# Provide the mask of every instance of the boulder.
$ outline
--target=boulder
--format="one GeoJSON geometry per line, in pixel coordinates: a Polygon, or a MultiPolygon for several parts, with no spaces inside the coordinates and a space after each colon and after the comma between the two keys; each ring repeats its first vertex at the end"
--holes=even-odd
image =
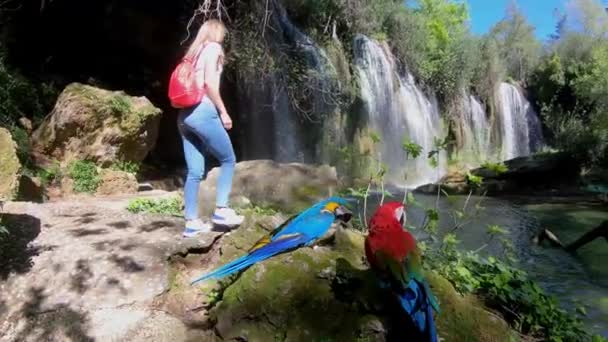
{"type": "MultiPolygon", "coordinates": [[[[271,339],[283,341],[389,341],[393,340],[418,341],[411,323],[398,319],[402,313],[393,298],[379,286],[373,272],[369,270],[364,257],[364,234],[351,229],[337,228],[332,244],[315,248],[301,248],[293,252],[280,255],[250,267],[238,276],[201,284],[198,293],[207,292],[211,298],[222,298],[210,309],[210,320],[214,330],[222,340],[267,341],[271,339]],[[210,288],[221,292],[209,292],[210,288]]],[[[433,272],[425,271],[431,287],[439,300],[442,312],[435,317],[439,336],[446,341],[510,341],[514,336],[507,323],[494,314],[489,313],[474,296],[461,296],[448,281],[433,272]]],[[[222,240],[221,257],[209,269],[219,266],[243,254],[253,243],[267,232],[252,220],[222,240]]]]}
{"type": "MultiPolygon", "coordinates": [[[[480,187],[473,189],[476,194],[498,195],[511,194],[539,194],[548,193],[553,194],[558,191],[563,194],[578,194],[581,190],[577,190],[580,179],[580,164],[566,153],[546,153],[535,155],[515,158],[504,162],[507,170],[500,170],[492,165],[477,168],[469,171],[473,175],[481,177],[483,181],[480,187]]],[[[451,170],[439,183],[443,190],[451,194],[468,194],[471,189],[465,173],[461,170],[451,170]]],[[[418,191],[428,193],[437,193],[437,184],[427,184],[415,189],[418,191]]]]}
{"type": "Polygon", "coordinates": [[[19,185],[21,165],[17,155],[17,146],[8,130],[0,127],[0,201],[9,200],[13,199],[16,194],[19,185]]]}
{"type": "Polygon", "coordinates": [[[62,167],[74,160],[91,160],[102,166],[108,166],[117,161],[141,162],[155,145],[158,133],[161,110],[157,108],[145,97],[132,97],[121,91],[111,91],[73,82],[65,88],[59,97],[53,110],[33,133],[32,138],[35,154],[44,157],[50,157],[60,161],[62,167]]]}
{"type": "Polygon", "coordinates": [[[132,194],[138,193],[138,183],[136,177],[131,173],[123,171],[107,169],[103,169],[100,174],[100,183],[96,191],[98,195],[132,194]]]}
{"type": "MultiPolygon", "coordinates": [[[[238,199],[242,203],[249,202],[241,199],[246,198],[254,205],[262,207],[270,207],[289,212],[296,212],[309,206],[314,202],[331,195],[337,187],[338,180],[335,168],[327,165],[316,166],[297,163],[280,163],[269,160],[251,160],[237,163],[233,180],[233,186],[231,194],[231,203],[236,203],[238,199]]],[[[209,172],[205,181],[201,183],[199,198],[201,213],[210,213],[215,204],[215,188],[220,169],[215,167],[209,172]]]]}

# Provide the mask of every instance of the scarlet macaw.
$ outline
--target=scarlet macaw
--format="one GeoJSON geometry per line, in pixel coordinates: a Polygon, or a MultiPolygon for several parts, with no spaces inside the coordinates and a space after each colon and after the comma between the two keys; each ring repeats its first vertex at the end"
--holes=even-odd
{"type": "Polygon", "coordinates": [[[423,335],[428,336],[428,341],[435,342],[437,338],[436,330],[433,318],[432,307],[439,314],[439,306],[426,281],[421,273],[421,263],[420,252],[416,245],[416,241],[412,234],[404,229],[406,214],[404,205],[398,202],[390,202],[380,206],[369,221],[369,233],[365,241],[365,251],[367,259],[372,269],[381,281],[382,285],[389,287],[397,297],[401,306],[409,316],[415,325],[423,335]]]}
{"type": "Polygon", "coordinates": [[[317,203],[299,214],[290,218],[268,235],[259,240],[245,255],[213,271],[192,281],[192,284],[213,278],[221,278],[247,268],[256,263],[267,259],[278,254],[296,249],[302,246],[309,246],[313,244],[327,232],[336,219],[346,222],[349,221],[352,215],[350,211],[345,208],[347,201],[338,197],[331,197],[317,203]]]}

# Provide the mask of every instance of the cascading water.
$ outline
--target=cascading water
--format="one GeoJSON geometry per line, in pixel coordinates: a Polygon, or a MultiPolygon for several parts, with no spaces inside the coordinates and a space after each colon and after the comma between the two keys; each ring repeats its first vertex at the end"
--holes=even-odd
{"type": "Polygon", "coordinates": [[[479,164],[487,160],[491,156],[490,141],[490,136],[491,130],[486,113],[481,103],[473,96],[465,94],[463,98],[464,105],[463,128],[463,136],[464,144],[462,152],[466,160],[474,163],[479,164]]]}
{"type": "Polygon", "coordinates": [[[355,39],[355,65],[359,76],[362,98],[365,103],[365,109],[369,122],[369,127],[381,136],[381,159],[388,167],[388,180],[393,183],[402,184],[408,187],[412,187],[437,181],[445,174],[446,166],[446,155],[443,151],[439,153],[437,168],[432,167],[427,157],[428,153],[434,149],[434,139],[442,139],[444,135],[437,104],[434,97],[429,98],[416,86],[413,76],[409,74],[400,76],[396,70],[394,58],[387,49],[383,49],[379,44],[364,36],[358,35],[355,39]],[[402,144],[405,136],[423,148],[422,154],[414,160],[406,160],[402,144]],[[408,179],[403,179],[405,173],[408,179]]]}
{"type": "Polygon", "coordinates": [[[305,99],[306,115],[316,119],[316,123],[302,118],[303,114],[296,109],[288,90],[294,81],[288,77],[289,70],[280,70],[289,68],[281,61],[279,69],[254,82],[245,79],[240,80],[245,92],[238,101],[241,123],[246,128],[240,132],[242,141],[240,148],[243,159],[271,159],[281,162],[318,162],[320,149],[314,138],[322,134],[322,117],[333,112],[337,105],[328,99],[329,95],[337,92],[336,71],[325,53],[314,41],[291,22],[285,10],[279,1],[271,1],[273,12],[269,24],[272,30],[268,30],[268,41],[274,59],[286,58],[293,61],[297,60],[305,71],[306,85],[295,90],[299,95],[306,94],[305,99]]]}
{"type": "Polygon", "coordinates": [[[507,83],[501,83],[499,90],[500,109],[499,114],[500,135],[502,144],[501,159],[507,160],[522,156],[526,156],[537,150],[542,144],[543,139],[541,126],[537,115],[530,103],[515,86],[507,83]]]}

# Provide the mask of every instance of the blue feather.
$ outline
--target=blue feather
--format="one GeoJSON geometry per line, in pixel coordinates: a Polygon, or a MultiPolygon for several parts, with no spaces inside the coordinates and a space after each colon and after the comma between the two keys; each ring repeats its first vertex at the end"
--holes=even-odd
{"type": "Polygon", "coordinates": [[[195,280],[190,284],[194,285],[196,283],[213,278],[221,278],[237,272],[246,268],[256,263],[267,259],[275,255],[299,246],[305,243],[309,239],[304,235],[295,235],[286,237],[282,239],[273,241],[266,245],[221,267],[214,271],[195,280]]]}
{"type": "Polygon", "coordinates": [[[335,202],[341,205],[346,205],[347,201],[338,197],[331,197],[317,203],[304,211],[292,220],[282,229],[271,237],[270,242],[231,262],[211,272],[192,281],[191,285],[208,279],[224,277],[247,268],[256,263],[267,259],[276,255],[304,245],[309,245],[313,243],[327,232],[331,226],[335,218],[334,214],[322,211],[323,207],[330,202],[335,202]]]}
{"type": "Polygon", "coordinates": [[[420,284],[416,279],[411,279],[406,289],[402,293],[398,294],[398,297],[402,307],[411,318],[414,323],[420,331],[427,334],[430,342],[437,342],[437,335],[432,312],[433,308],[432,302],[427,293],[428,287],[424,284],[420,284]]]}

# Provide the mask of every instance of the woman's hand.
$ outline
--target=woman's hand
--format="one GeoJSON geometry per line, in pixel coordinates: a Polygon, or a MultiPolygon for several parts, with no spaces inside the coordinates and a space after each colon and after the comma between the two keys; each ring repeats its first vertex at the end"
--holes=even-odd
{"type": "Polygon", "coordinates": [[[230,117],[226,111],[222,111],[220,114],[220,118],[222,122],[224,127],[226,130],[230,130],[232,127],[232,121],[230,117]]]}

